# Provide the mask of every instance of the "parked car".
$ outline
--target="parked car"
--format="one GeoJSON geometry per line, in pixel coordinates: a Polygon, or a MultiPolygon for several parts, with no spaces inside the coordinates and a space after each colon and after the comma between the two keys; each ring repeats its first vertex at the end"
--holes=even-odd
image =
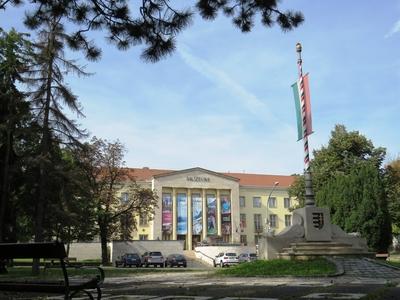
{"type": "Polygon", "coordinates": [[[140,256],[136,253],[125,253],[120,259],[116,260],[115,265],[117,267],[121,266],[125,267],[129,266],[128,267],[134,266],[139,267],[141,266],[141,260],[140,256]]]}
{"type": "Polygon", "coordinates": [[[241,253],[238,258],[239,262],[240,263],[253,261],[257,260],[257,254],[255,253],[241,253]]]}
{"type": "Polygon", "coordinates": [[[148,267],[150,265],[164,267],[164,258],[161,252],[159,251],[154,251],[150,252],[146,252],[142,255],[142,259],[141,260],[142,266],[148,267]]]}
{"type": "Polygon", "coordinates": [[[177,267],[181,266],[186,268],[187,266],[187,262],[186,257],[180,254],[171,254],[169,255],[168,255],[165,261],[165,267],[171,266],[169,267],[179,266],[177,267]]]}
{"type": "Polygon", "coordinates": [[[232,252],[221,252],[215,257],[214,262],[214,267],[218,266],[222,267],[226,266],[235,265],[239,263],[238,257],[236,253],[232,252]]]}

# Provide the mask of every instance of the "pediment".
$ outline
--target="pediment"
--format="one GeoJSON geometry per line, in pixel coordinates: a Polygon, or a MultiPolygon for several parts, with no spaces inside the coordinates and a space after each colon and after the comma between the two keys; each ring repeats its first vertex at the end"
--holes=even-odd
{"type": "Polygon", "coordinates": [[[174,171],[154,176],[154,179],[160,182],[180,182],[181,186],[184,182],[186,185],[212,185],[215,183],[224,183],[237,184],[240,179],[220,173],[197,167],[197,168],[186,169],[184,170],[174,171]]]}

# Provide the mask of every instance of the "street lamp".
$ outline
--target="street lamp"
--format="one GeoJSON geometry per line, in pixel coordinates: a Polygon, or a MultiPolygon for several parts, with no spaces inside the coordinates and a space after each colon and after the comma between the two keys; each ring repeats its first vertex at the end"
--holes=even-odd
{"type": "Polygon", "coordinates": [[[272,189],[269,194],[267,199],[266,212],[266,221],[267,233],[269,233],[271,229],[269,217],[269,212],[268,210],[269,206],[270,198],[275,189],[279,184],[279,183],[277,180],[274,184],[272,189]]]}

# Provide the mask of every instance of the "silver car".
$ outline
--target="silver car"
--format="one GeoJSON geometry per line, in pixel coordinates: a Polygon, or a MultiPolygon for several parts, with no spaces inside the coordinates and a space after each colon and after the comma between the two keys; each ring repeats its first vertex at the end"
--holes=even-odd
{"type": "Polygon", "coordinates": [[[258,259],[257,254],[255,253],[243,253],[241,254],[240,254],[238,258],[239,262],[240,263],[254,261],[258,259]]]}
{"type": "Polygon", "coordinates": [[[237,265],[239,263],[237,254],[233,252],[221,252],[215,257],[214,262],[214,267],[218,266],[217,265],[221,267],[233,265],[237,265]]]}
{"type": "Polygon", "coordinates": [[[148,266],[152,265],[155,267],[157,266],[164,267],[164,258],[161,252],[159,251],[154,251],[152,252],[145,252],[142,256],[142,266],[148,267],[148,266]]]}

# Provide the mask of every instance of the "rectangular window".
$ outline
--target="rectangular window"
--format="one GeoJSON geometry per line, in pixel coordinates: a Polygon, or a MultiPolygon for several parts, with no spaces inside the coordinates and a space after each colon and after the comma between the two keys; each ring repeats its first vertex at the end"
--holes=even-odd
{"type": "Polygon", "coordinates": [[[259,236],[257,235],[255,235],[254,238],[255,244],[258,245],[259,240],[259,236]]]}
{"type": "Polygon", "coordinates": [[[285,215],[285,226],[287,227],[291,226],[291,217],[293,216],[289,215],[285,215]]]}
{"type": "Polygon", "coordinates": [[[290,198],[284,198],[284,208],[290,208],[291,207],[291,203],[290,198]]]}
{"type": "Polygon", "coordinates": [[[144,240],[148,240],[148,235],[146,234],[139,234],[139,240],[143,241],[144,240]]]}
{"type": "Polygon", "coordinates": [[[262,232],[262,225],[261,214],[254,214],[254,226],[255,232],[262,232]]]}
{"type": "Polygon", "coordinates": [[[147,226],[148,224],[148,219],[147,215],[143,215],[145,214],[141,215],[140,214],[139,221],[139,225],[142,226],[147,226]]]}
{"type": "Polygon", "coordinates": [[[246,214],[240,214],[240,227],[242,233],[246,227],[246,214]]]}
{"type": "Polygon", "coordinates": [[[253,207],[256,208],[260,208],[261,206],[261,197],[253,197],[253,207]]]}
{"type": "Polygon", "coordinates": [[[245,197],[244,196],[240,196],[239,199],[240,203],[240,207],[245,207],[245,197]]]}
{"type": "Polygon", "coordinates": [[[247,235],[240,235],[240,243],[246,245],[247,245],[247,235]]]}
{"type": "Polygon", "coordinates": [[[277,226],[277,215],[273,214],[272,214],[269,216],[270,220],[270,227],[272,228],[276,228],[277,226]]]}
{"type": "Polygon", "coordinates": [[[276,197],[270,197],[268,200],[268,207],[271,208],[276,208],[277,206],[277,204],[276,197]]]}

